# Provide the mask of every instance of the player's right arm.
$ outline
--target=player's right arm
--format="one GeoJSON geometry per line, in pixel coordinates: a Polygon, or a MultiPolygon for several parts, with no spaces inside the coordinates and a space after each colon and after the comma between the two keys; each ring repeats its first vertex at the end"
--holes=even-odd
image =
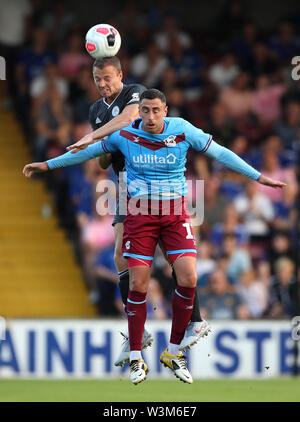
{"type": "Polygon", "coordinates": [[[44,162],[38,163],[33,163],[25,165],[23,172],[24,175],[29,178],[35,173],[39,172],[43,172],[57,168],[65,167],[81,163],[97,157],[108,153],[118,151],[117,138],[113,134],[104,141],[98,142],[95,144],[89,145],[86,149],[82,150],[75,154],[68,152],[57,157],[44,162]]]}

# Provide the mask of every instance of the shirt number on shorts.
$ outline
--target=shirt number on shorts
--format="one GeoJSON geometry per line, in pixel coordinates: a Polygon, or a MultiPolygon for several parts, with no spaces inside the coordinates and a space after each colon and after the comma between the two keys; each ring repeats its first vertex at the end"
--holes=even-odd
{"type": "Polygon", "coordinates": [[[184,228],[185,227],[187,231],[187,234],[186,239],[194,239],[194,237],[191,230],[191,226],[190,223],[184,223],[182,224],[184,228]]]}

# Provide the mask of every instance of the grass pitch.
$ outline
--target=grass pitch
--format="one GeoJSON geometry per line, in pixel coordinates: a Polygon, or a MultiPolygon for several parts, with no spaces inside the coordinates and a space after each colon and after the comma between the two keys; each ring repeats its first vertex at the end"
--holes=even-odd
{"type": "Polygon", "coordinates": [[[149,379],[135,387],[127,378],[114,380],[30,380],[0,379],[0,402],[146,402],[225,402],[300,402],[300,378],[288,378],[261,380],[196,380],[192,385],[184,384],[176,380],[159,380],[149,379]]]}

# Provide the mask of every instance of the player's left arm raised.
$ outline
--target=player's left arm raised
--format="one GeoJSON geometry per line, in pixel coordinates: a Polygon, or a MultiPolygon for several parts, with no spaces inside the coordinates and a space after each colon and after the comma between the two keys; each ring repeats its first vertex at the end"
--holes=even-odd
{"type": "Polygon", "coordinates": [[[287,184],[281,181],[274,180],[262,174],[233,152],[226,148],[220,145],[212,139],[212,136],[203,132],[202,130],[197,128],[185,121],[186,134],[190,143],[191,147],[220,162],[229,168],[254,180],[261,184],[275,188],[284,188],[287,184]]]}

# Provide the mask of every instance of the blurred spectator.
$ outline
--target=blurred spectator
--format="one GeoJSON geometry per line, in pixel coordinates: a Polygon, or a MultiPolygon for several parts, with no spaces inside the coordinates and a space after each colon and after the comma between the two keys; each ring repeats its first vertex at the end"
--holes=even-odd
{"type": "Polygon", "coordinates": [[[173,88],[178,87],[176,86],[181,86],[178,79],[177,73],[176,73],[174,68],[170,67],[168,67],[162,74],[160,84],[158,85],[158,89],[160,89],[163,93],[167,92],[173,88]]]}
{"type": "Polygon", "coordinates": [[[275,130],[278,135],[282,141],[283,149],[292,149],[296,150],[296,146],[299,142],[300,134],[300,103],[295,101],[290,101],[284,108],[283,114],[283,118],[275,125],[275,130]]]}
{"type": "Polygon", "coordinates": [[[275,262],[275,276],[272,281],[270,288],[270,299],[269,308],[267,312],[267,317],[278,319],[289,318],[295,314],[293,313],[294,307],[294,297],[293,293],[296,285],[297,284],[294,273],[295,268],[293,262],[289,259],[284,257],[275,262]]]}
{"type": "Polygon", "coordinates": [[[201,230],[208,236],[211,232],[211,228],[222,220],[223,216],[224,210],[227,206],[228,202],[225,196],[220,193],[220,180],[216,177],[210,177],[205,179],[204,200],[205,211],[204,212],[204,222],[202,226],[201,225],[201,230]]]}
{"type": "Polygon", "coordinates": [[[156,43],[152,42],[146,46],[145,51],[139,54],[132,59],[131,66],[131,72],[135,77],[139,79],[139,82],[143,84],[149,88],[155,87],[159,81],[162,74],[168,66],[168,60],[161,52],[159,47],[156,43]]]}
{"type": "Polygon", "coordinates": [[[238,283],[242,275],[246,272],[252,269],[251,256],[245,248],[239,247],[237,241],[236,236],[232,233],[228,233],[224,235],[223,247],[223,251],[226,255],[228,259],[227,274],[229,281],[234,285],[238,283]]]}
{"type": "Polygon", "coordinates": [[[147,318],[154,319],[165,319],[171,316],[168,312],[168,306],[164,298],[162,289],[160,284],[156,278],[150,278],[147,293],[147,318]]]}
{"type": "Polygon", "coordinates": [[[195,51],[191,50],[185,50],[176,37],[172,37],[169,42],[168,55],[170,64],[174,69],[177,75],[178,81],[180,85],[184,88],[187,99],[191,101],[196,99],[200,95],[201,77],[201,71],[204,65],[203,61],[199,55],[195,51]]]}
{"type": "MultiPolygon", "coordinates": [[[[232,171],[217,161],[214,161],[212,164],[213,170],[221,172],[222,176],[222,181],[221,190],[229,199],[233,199],[242,192],[242,184],[247,180],[242,174],[232,171]]],[[[247,154],[248,146],[248,142],[247,138],[243,135],[236,135],[232,140],[229,145],[229,149],[247,162],[251,161],[248,152],[247,154]]]]}
{"type": "Polygon", "coordinates": [[[60,54],[59,59],[59,67],[62,74],[65,78],[71,81],[77,76],[79,69],[86,65],[86,66],[90,66],[92,64],[92,60],[90,56],[84,51],[84,39],[80,33],[74,33],[70,34],[67,43],[66,49],[60,54]]]}
{"type": "Polygon", "coordinates": [[[272,223],[275,230],[288,230],[291,228],[296,228],[297,224],[296,196],[293,188],[288,184],[283,191],[283,196],[281,201],[274,204],[275,216],[272,223]]]}
{"type": "Polygon", "coordinates": [[[269,45],[271,49],[281,61],[290,61],[293,56],[296,55],[299,50],[299,44],[295,35],[293,26],[290,22],[286,21],[281,21],[278,27],[278,33],[276,36],[272,37],[269,45]]]}
{"type": "Polygon", "coordinates": [[[90,80],[86,83],[85,89],[80,97],[76,99],[73,103],[74,118],[76,122],[81,123],[85,123],[89,122],[89,111],[90,105],[99,100],[99,92],[96,85],[90,80]]]}
{"type": "Polygon", "coordinates": [[[174,39],[178,42],[175,44],[184,49],[191,48],[192,44],[192,40],[188,33],[180,29],[176,20],[174,16],[170,15],[166,15],[163,21],[162,30],[154,35],[154,39],[157,45],[161,48],[164,53],[168,53],[170,49],[171,45],[171,40],[174,39]]]}
{"type": "Polygon", "coordinates": [[[196,266],[197,277],[198,279],[197,286],[204,286],[207,284],[209,275],[215,270],[216,266],[215,260],[212,257],[212,246],[210,242],[203,240],[201,240],[199,244],[198,250],[198,254],[196,266]]]}
{"type": "Polygon", "coordinates": [[[60,144],[60,135],[65,132],[70,130],[71,120],[71,110],[69,105],[64,100],[61,94],[55,86],[50,86],[47,91],[45,98],[36,117],[36,139],[34,147],[36,159],[38,161],[44,161],[46,157],[46,151],[50,142],[55,142],[60,144]]]}
{"type": "Polygon", "coordinates": [[[18,58],[18,64],[16,69],[18,89],[20,93],[28,92],[29,85],[34,78],[42,75],[47,64],[57,62],[57,56],[56,52],[49,50],[48,46],[49,42],[49,33],[42,28],[34,28],[32,35],[32,42],[28,49],[22,51],[18,58]]]}
{"type": "Polygon", "coordinates": [[[231,44],[231,48],[234,53],[239,57],[240,61],[245,69],[248,69],[249,62],[251,62],[253,51],[254,45],[258,38],[258,30],[257,25],[249,21],[244,24],[242,29],[240,33],[235,37],[231,44]]]}
{"type": "Polygon", "coordinates": [[[220,97],[220,102],[224,104],[227,108],[230,117],[235,118],[235,119],[244,117],[250,112],[251,108],[252,99],[252,95],[251,91],[249,87],[249,76],[246,72],[242,72],[237,75],[232,85],[224,88],[221,92],[220,97]]]}
{"type": "Polygon", "coordinates": [[[280,100],[282,96],[285,91],[285,86],[282,84],[275,84],[271,85],[270,79],[265,75],[259,75],[256,80],[256,89],[253,93],[252,98],[251,110],[257,117],[260,123],[264,125],[270,125],[279,119],[281,111],[280,106],[280,100]]]}
{"type": "Polygon", "coordinates": [[[95,211],[95,194],[96,184],[101,174],[103,174],[103,170],[98,165],[96,160],[90,160],[77,167],[76,172],[72,171],[71,175],[68,177],[69,183],[69,194],[73,205],[78,227],[83,229],[90,219],[92,218],[95,211]]]}
{"type": "Polygon", "coordinates": [[[273,54],[270,50],[265,42],[261,41],[257,41],[253,46],[252,54],[249,62],[247,68],[254,77],[257,77],[263,74],[269,77],[276,72],[278,66],[277,62],[273,56],[273,54]]]}
{"type": "Polygon", "coordinates": [[[168,105],[168,116],[171,117],[180,117],[190,121],[191,118],[190,113],[185,101],[184,93],[182,89],[178,87],[175,87],[170,89],[170,90],[166,92],[166,96],[168,105]]]}
{"type": "Polygon", "coordinates": [[[287,258],[292,259],[294,254],[292,249],[291,242],[291,238],[288,231],[281,230],[274,232],[272,238],[272,242],[268,251],[268,258],[270,263],[271,269],[271,273],[274,274],[275,272],[275,266],[277,261],[281,258],[287,258]]]}
{"type": "MultiPolygon", "coordinates": [[[[263,165],[261,170],[264,175],[272,178],[275,180],[280,180],[290,185],[290,187],[296,196],[298,189],[298,187],[294,169],[290,168],[285,169],[280,166],[279,159],[276,151],[268,150],[264,151],[263,158],[263,165]]],[[[273,189],[269,187],[258,184],[258,189],[261,193],[267,196],[274,202],[281,202],[283,197],[283,190],[279,189],[273,189]]]]}
{"type": "Polygon", "coordinates": [[[36,78],[34,78],[30,85],[30,94],[32,101],[32,117],[35,118],[36,114],[40,107],[42,103],[46,100],[48,93],[49,89],[53,87],[59,92],[63,100],[67,99],[69,91],[68,83],[60,74],[58,67],[55,63],[48,63],[45,68],[44,73],[36,78]]]}
{"type": "Polygon", "coordinates": [[[223,222],[221,223],[218,222],[212,226],[211,240],[213,244],[220,247],[227,234],[233,235],[237,241],[240,246],[248,241],[248,234],[244,226],[245,225],[240,224],[237,211],[233,204],[227,204],[223,213],[223,222]]]}
{"type": "Polygon", "coordinates": [[[94,273],[96,280],[96,284],[98,288],[98,294],[95,292],[92,298],[98,300],[99,312],[101,316],[118,316],[123,311],[117,298],[117,293],[119,277],[114,264],[114,244],[111,244],[98,253],[93,264],[94,268],[94,273]]]}
{"type": "Polygon", "coordinates": [[[209,284],[208,288],[206,290],[202,289],[199,296],[201,309],[201,315],[206,319],[218,319],[222,320],[231,319],[245,319],[249,318],[250,314],[247,306],[243,304],[240,297],[237,293],[233,292],[231,287],[224,272],[218,269],[210,275],[209,284]]]}
{"type": "Polygon", "coordinates": [[[214,64],[209,70],[209,77],[220,89],[231,84],[239,73],[239,67],[237,63],[235,55],[229,52],[223,54],[220,61],[214,64]]]}
{"type": "Polygon", "coordinates": [[[268,290],[271,282],[271,267],[269,262],[265,260],[260,260],[257,264],[256,266],[257,278],[268,290]]]}
{"type": "Polygon", "coordinates": [[[237,286],[237,292],[240,296],[242,301],[244,302],[248,309],[251,318],[258,318],[262,317],[264,312],[267,307],[268,303],[268,291],[267,286],[256,277],[255,271],[252,268],[251,270],[244,272],[241,277],[240,282],[237,286]]]}
{"type": "Polygon", "coordinates": [[[213,137],[218,143],[227,147],[231,142],[236,135],[236,131],[232,120],[229,116],[226,106],[218,101],[212,108],[210,113],[210,117],[209,124],[207,130],[208,133],[212,134],[213,137]]]}
{"type": "Polygon", "coordinates": [[[161,287],[163,292],[163,295],[167,302],[171,306],[174,290],[175,282],[172,276],[172,268],[166,260],[161,251],[158,247],[155,255],[155,259],[152,271],[152,277],[159,281],[161,287]]]}
{"type": "Polygon", "coordinates": [[[26,135],[28,136],[30,129],[30,111],[29,90],[31,82],[36,78],[42,75],[47,64],[56,62],[57,58],[56,53],[48,49],[48,41],[49,39],[48,34],[43,28],[34,28],[32,35],[32,43],[28,48],[20,52],[17,62],[16,71],[16,88],[17,96],[16,109],[17,115],[24,129],[26,135]]]}
{"type": "Polygon", "coordinates": [[[81,241],[83,261],[86,279],[90,293],[89,299],[91,303],[97,303],[99,299],[99,293],[93,268],[93,264],[97,255],[98,255],[100,251],[114,244],[114,233],[112,225],[112,216],[108,214],[104,215],[95,214],[93,218],[88,221],[82,228],[82,234],[81,241]]]}
{"type": "Polygon", "coordinates": [[[0,27],[0,56],[4,57],[6,62],[6,82],[1,80],[1,84],[4,86],[5,92],[5,106],[9,107],[12,103],[12,101],[16,96],[16,90],[14,74],[15,72],[14,68],[19,51],[19,50],[24,44],[26,40],[26,36],[28,34],[30,19],[32,12],[32,7],[29,0],[17,0],[13,1],[7,0],[1,0],[0,27]]]}
{"type": "Polygon", "coordinates": [[[225,3],[225,7],[223,13],[220,15],[218,24],[216,25],[216,29],[219,33],[219,37],[222,41],[225,39],[230,39],[239,36],[242,28],[245,22],[245,18],[243,15],[242,6],[242,2],[239,0],[230,0],[225,3]]]}
{"type": "Polygon", "coordinates": [[[81,100],[83,96],[85,96],[87,93],[89,89],[91,84],[94,84],[92,74],[91,68],[89,66],[85,65],[80,68],[77,73],[76,78],[71,81],[70,84],[70,94],[69,98],[71,103],[75,103],[77,100],[81,100]]]}
{"type": "Polygon", "coordinates": [[[246,184],[246,188],[245,192],[237,197],[234,202],[234,205],[238,213],[242,217],[247,233],[251,238],[256,237],[264,238],[268,236],[270,231],[270,225],[274,217],[274,208],[270,199],[258,191],[258,184],[254,181],[248,181],[246,184]]]}
{"type": "Polygon", "coordinates": [[[58,49],[64,44],[67,33],[69,32],[75,22],[74,8],[71,12],[70,6],[66,0],[54,0],[52,8],[47,12],[43,18],[42,22],[42,26],[51,33],[52,39],[58,49]]]}

